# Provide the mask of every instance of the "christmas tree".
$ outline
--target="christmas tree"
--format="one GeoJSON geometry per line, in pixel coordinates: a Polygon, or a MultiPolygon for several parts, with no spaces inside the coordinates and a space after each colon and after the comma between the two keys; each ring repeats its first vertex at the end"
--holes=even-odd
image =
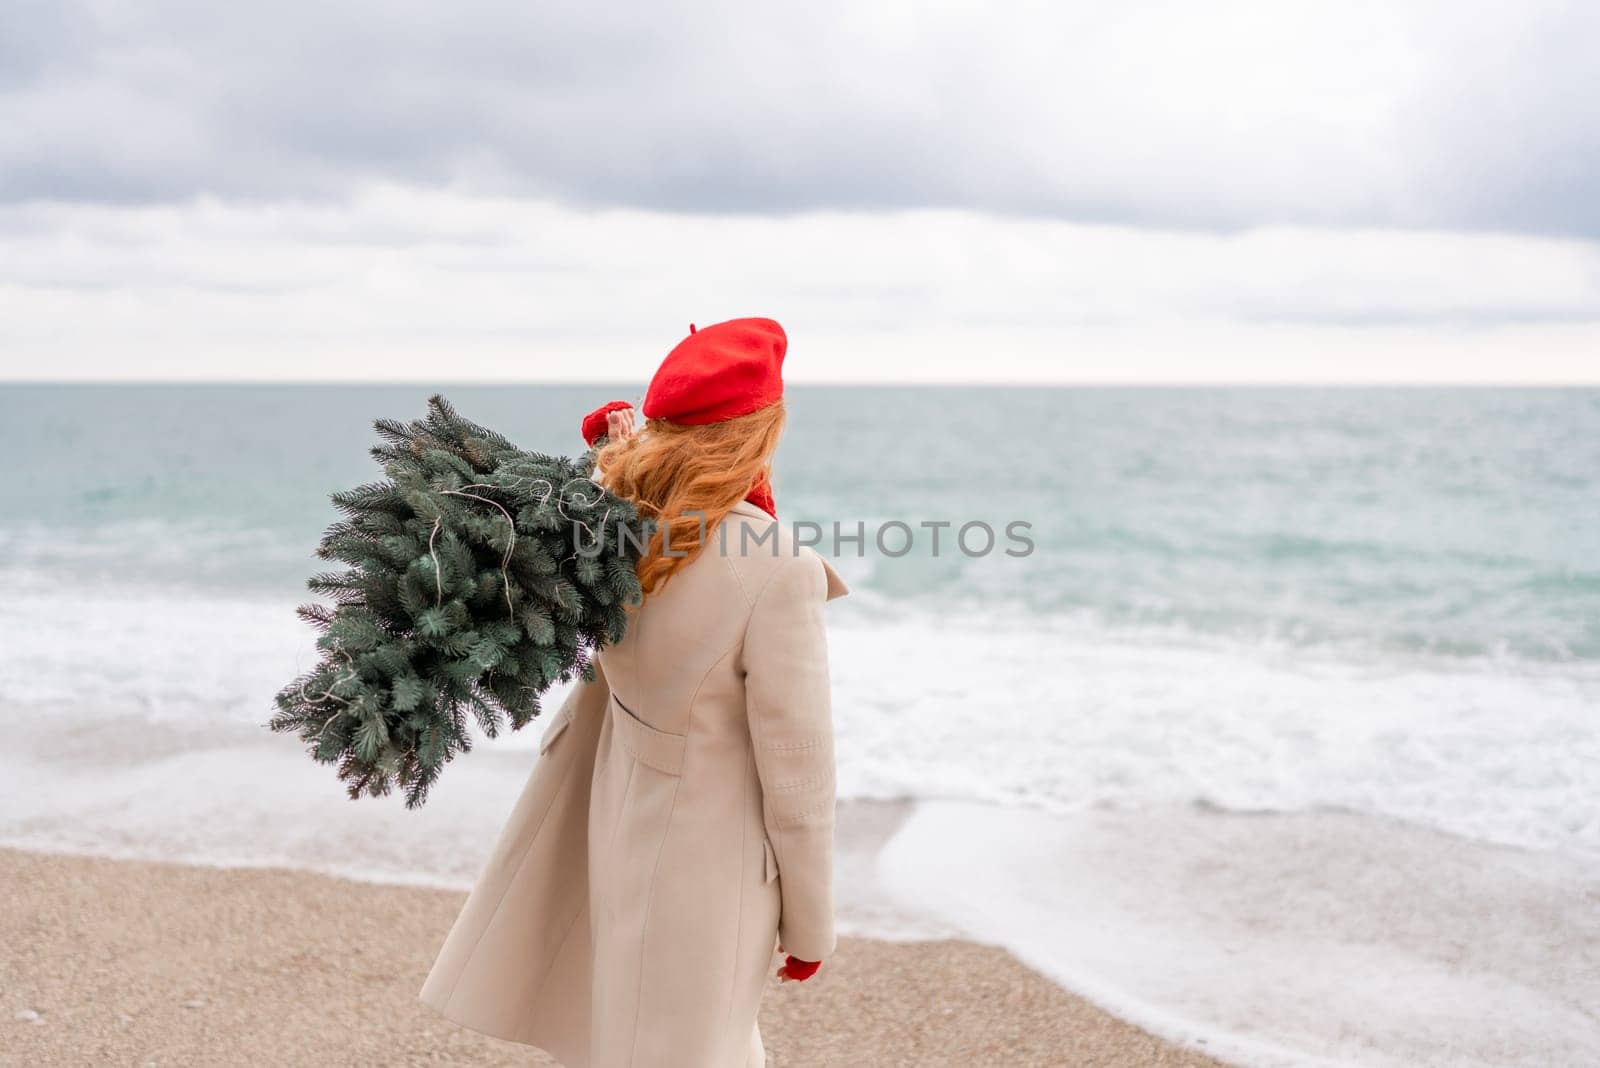
{"type": "Polygon", "coordinates": [[[327,529],[317,556],[347,566],[310,578],[309,588],[333,602],[303,605],[298,614],[319,629],[320,662],[278,693],[271,729],[300,735],[317,761],[335,765],[352,798],[403,789],[407,808],[421,805],[449,759],[471,747],[470,721],[490,737],[525,726],[540,713],[540,698],[554,682],[593,677],[592,652],[624,636],[628,607],[641,597],[634,565],[642,540],[633,506],[592,482],[593,452],[571,459],[521,451],[501,435],[461,418],[443,397],[433,396],[425,419],[407,423],[382,419],[373,424],[384,442],[371,450],[387,477],[331,496],[344,518],[327,529]]]}

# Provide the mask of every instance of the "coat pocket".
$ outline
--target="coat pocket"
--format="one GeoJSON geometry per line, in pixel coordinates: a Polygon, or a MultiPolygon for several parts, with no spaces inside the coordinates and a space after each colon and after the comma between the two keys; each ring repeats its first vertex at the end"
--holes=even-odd
{"type": "Polygon", "coordinates": [[[681,775],[687,741],[686,736],[660,730],[647,724],[630,710],[613,694],[611,698],[615,736],[623,747],[640,763],[669,775],[681,775]]]}
{"type": "Polygon", "coordinates": [[[778,876],[777,857],[769,839],[763,838],[764,854],[764,875],[766,883],[772,883],[778,876]]]}

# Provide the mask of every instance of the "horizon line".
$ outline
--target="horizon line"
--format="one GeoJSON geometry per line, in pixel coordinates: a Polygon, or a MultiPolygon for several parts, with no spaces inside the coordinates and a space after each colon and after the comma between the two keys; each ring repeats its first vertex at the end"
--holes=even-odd
{"type": "MultiPolygon", "coordinates": [[[[1384,379],[1380,378],[1324,379],[997,379],[985,380],[936,379],[916,380],[882,379],[811,380],[786,383],[786,388],[859,388],[868,389],[913,388],[951,389],[1062,388],[1360,388],[1524,388],[1569,389],[1600,388],[1600,375],[1592,379],[1384,379]]],[[[643,389],[646,380],[602,379],[497,379],[243,378],[0,378],[0,386],[157,386],[424,387],[609,387],[643,389]]]]}

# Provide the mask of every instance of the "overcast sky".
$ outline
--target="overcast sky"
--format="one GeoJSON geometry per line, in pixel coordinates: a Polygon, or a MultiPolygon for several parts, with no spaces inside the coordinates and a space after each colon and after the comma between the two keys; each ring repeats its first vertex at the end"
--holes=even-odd
{"type": "Polygon", "coordinates": [[[641,4],[234,2],[0,0],[0,376],[15,378],[643,379],[688,326],[751,313],[779,318],[791,333],[790,380],[1223,381],[1600,381],[1600,5],[1589,3],[981,3],[641,4]]]}

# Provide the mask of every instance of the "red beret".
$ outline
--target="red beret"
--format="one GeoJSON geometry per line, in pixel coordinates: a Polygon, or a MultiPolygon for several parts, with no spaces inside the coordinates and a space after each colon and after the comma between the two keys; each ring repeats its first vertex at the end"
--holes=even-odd
{"type": "Polygon", "coordinates": [[[746,415],[775,403],[783,396],[781,368],[788,340],[779,323],[767,318],[742,318],[716,324],[697,331],[691,324],[689,336],[672,349],[652,379],[641,407],[645,417],[685,425],[705,425],[746,415]]]}

